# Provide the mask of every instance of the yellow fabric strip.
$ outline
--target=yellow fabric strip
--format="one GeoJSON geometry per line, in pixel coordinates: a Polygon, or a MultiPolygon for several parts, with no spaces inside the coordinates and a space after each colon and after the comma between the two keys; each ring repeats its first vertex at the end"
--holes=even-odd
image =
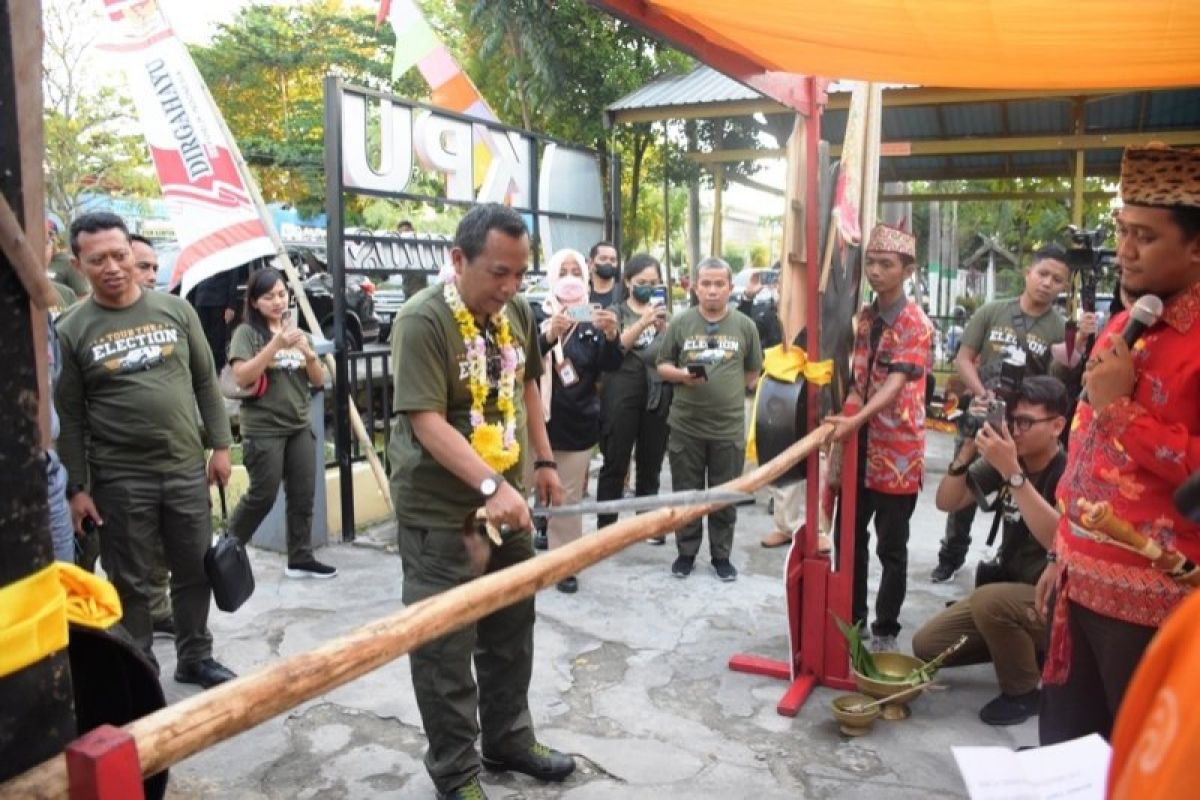
{"type": "Polygon", "coordinates": [[[71,564],[55,562],[38,572],[0,589],[0,677],[11,674],[66,647],[68,640],[68,621],[97,628],[107,628],[119,620],[122,612],[116,589],[109,583],[71,564]]]}
{"type": "Polygon", "coordinates": [[[833,360],[810,362],[804,349],[795,346],[785,349],[780,344],[764,351],[763,366],[763,375],[756,388],[745,452],[748,460],[757,463],[756,433],[757,411],[764,378],[769,377],[780,382],[795,383],[801,376],[807,382],[822,386],[831,383],[833,375],[833,360]]]}

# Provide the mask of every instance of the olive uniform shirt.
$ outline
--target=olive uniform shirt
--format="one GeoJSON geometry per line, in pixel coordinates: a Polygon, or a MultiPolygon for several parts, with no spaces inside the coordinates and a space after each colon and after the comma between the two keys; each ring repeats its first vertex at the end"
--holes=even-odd
{"type": "MultiPolygon", "coordinates": [[[[439,463],[417,439],[408,412],[431,411],[441,414],[468,441],[472,430],[469,418],[471,404],[465,347],[455,319],[443,295],[443,286],[436,283],[411,298],[396,316],[391,337],[394,378],[394,410],[398,412],[388,449],[391,472],[391,489],[398,522],[405,527],[441,530],[462,528],[466,514],[484,504],[484,497],[439,463]]],[[[525,381],[540,379],[542,370],[532,309],[524,298],[516,295],[505,307],[518,362],[515,380],[516,433],[520,448],[519,462],[505,472],[505,478],[520,490],[529,453],[524,395],[525,381]]],[[[494,330],[484,331],[488,344],[488,372],[491,388],[484,410],[487,423],[503,422],[503,417],[496,407],[500,362],[499,348],[494,343],[494,330]]]]}
{"type": "Polygon", "coordinates": [[[53,281],[68,286],[79,298],[91,293],[91,287],[84,275],[72,265],[70,255],[65,252],[54,254],[49,265],[49,271],[53,281]]]}
{"type": "MultiPolygon", "coordinates": [[[[309,410],[311,392],[303,351],[293,348],[279,350],[266,370],[267,390],[260,398],[243,400],[240,406],[240,427],[243,434],[258,435],[287,435],[310,427],[309,410]]],[[[242,324],[235,330],[229,349],[229,360],[231,364],[236,360],[248,361],[256,356],[266,343],[261,335],[248,324],[242,324]]],[[[312,346],[312,337],[305,333],[308,344],[312,346]]]]}
{"type": "MultiPolygon", "coordinates": [[[[1021,341],[1014,317],[1020,310],[1019,299],[1003,299],[985,304],[974,313],[967,324],[961,343],[979,354],[979,374],[986,388],[999,374],[999,366],[1013,349],[1020,349],[1021,341]]],[[[1065,320],[1057,310],[1052,307],[1040,316],[1034,317],[1024,314],[1024,334],[1027,356],[1025,375],[1048,375],[1051,362],[1051,346],[1065,339],[1065,320]]]]}
{"type": "Polygon", "coordinates": [[[719,322],[710,323],[702,317],[698,308],[691,308],[676,317],[666,331],[658,357],[658,364],[668,363],[683,368],[699,364],[705,367],[708,380],[695,385],[675,384],[668,420],[670,428],[700,439],[745,441],[745,425],[746,373],[761,371],[762,354],[758,332],[754,322],[736,310],[729,310],[719,322]]]}
{"type": "Polygon", "coordinates": [[[232,439],[210,350],[195,311],[186,301],[168,294],[143,290],[138,300],[123,309],[104,308],[92,297],[78,303],[59,316],[56,323],[61,349],[62,370],[55,391],[55,403],[62,422],[57,448],[69,476],[69,486],[86,484],[86,466],[179,475],[204,464],[204,450],[196,414],[197,404],[213,448],[228,448],[232,439]]]}

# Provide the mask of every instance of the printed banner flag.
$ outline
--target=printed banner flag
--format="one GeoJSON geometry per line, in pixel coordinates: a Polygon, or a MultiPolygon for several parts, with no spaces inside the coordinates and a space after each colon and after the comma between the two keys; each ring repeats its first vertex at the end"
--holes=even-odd
{"type": "Polygon", "coordinates": [[[171,286],[180,285],[180,295],[186,295],[195,284],[210,276],[237,267],[257,257],[273,255],[276,250],[235,160],[233,143],[227,140],[219,115],[186,48],[170,26],[156,0],[101,0],[109,23],[110,41],[100,46],[121,60],[181,249],[171,279],[171,286]]]}
{"type": "Polygon", "coordinates": [[[837,219],[837,228],[842,241],[857,246],[862,240],[862,228],[860,224],[860,213],[863,188],[864,152],[866,141],[867,109],[870,85],[863,82],[853,82],[835,193],[834,205],[837,219]]]}

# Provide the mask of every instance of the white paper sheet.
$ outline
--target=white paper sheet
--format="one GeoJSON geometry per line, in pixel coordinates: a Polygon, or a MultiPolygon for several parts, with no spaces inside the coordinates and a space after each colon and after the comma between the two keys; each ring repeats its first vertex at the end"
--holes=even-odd
{"type": "Polygon", "coordinates": [[[1099,735],[1092,735],[1051,746],[1016,752],[1004,747],[953,747],[952,751],[971,800],[1104,800],[1104,792],[1111,752],[1109,744],[1099,735]]]}

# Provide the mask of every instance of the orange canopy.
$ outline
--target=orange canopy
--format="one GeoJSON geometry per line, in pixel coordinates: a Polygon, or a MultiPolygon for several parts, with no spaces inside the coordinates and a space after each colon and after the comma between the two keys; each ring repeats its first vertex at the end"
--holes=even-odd
{"type": "MultiPolygon", "coordinates": [[[[1200,85],[1200,0],[757,0],[636,0],[645,15],[662,15],[713,44],[770,70],[828,77],[920,84],[928,86],[1019,89],[1147,88],[1200,85]]],[[[596,5],[628,7],[628,3],[599,1],[596,5]]]]}

